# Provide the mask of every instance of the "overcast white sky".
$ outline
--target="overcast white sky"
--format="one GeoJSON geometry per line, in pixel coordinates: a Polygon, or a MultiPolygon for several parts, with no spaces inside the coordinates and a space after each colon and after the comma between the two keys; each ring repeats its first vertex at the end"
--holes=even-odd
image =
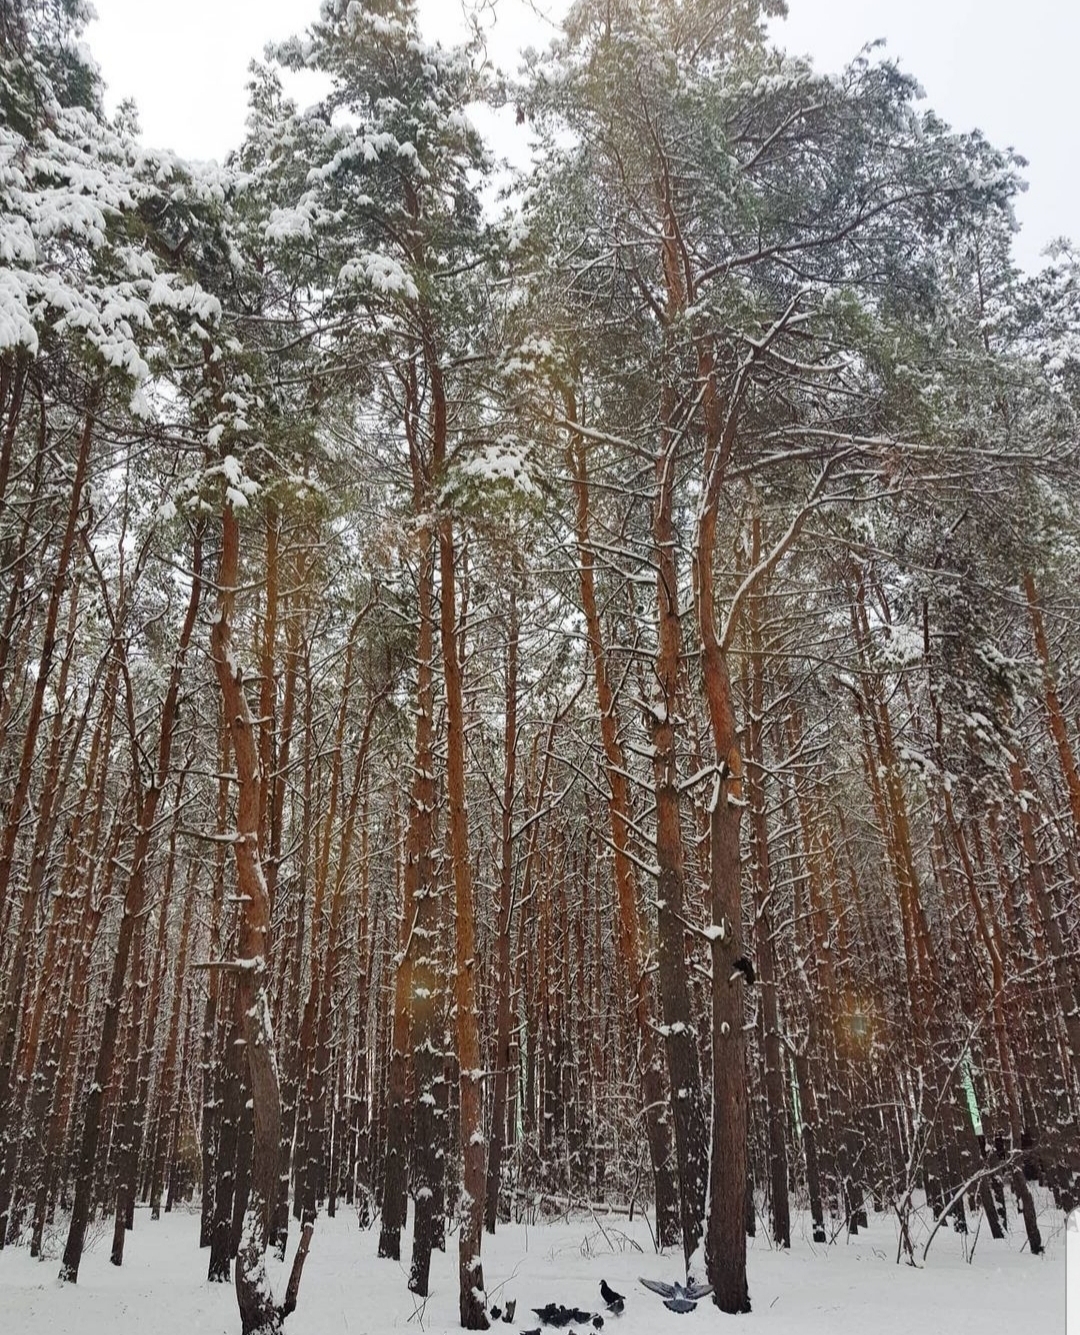
{"type": "MultiPolygon", "coordinates": [[[[1029,190],[1017,208],[1023,227],[1016,251],[1025,267],[1036,267],[1041,249],[1057,235],[1080,239],[1080,157],[1076,145],[1080,114],[1080,6],[1073,0],[848,0],[789,0],[790,18],[776,27],[776,39],[793,52],[810,54],[820,68],[837,69],[867,41],[879,37],[925,87],[930,104],[960,130],[980,126],[997,145],[1011,145],[1029,159],[1029,190]]],[[[192,158],[221,157],[242,138],[247,63],[270,40],[301,30],[318,11],[318,0],[187,0],[182,4],[163,4],[156,0],[93,0],[99,15],[87,37],[109,85],[110,106],[129,95],[137,101],[145,140],[192,158]]],[[[565,12],[568,0],[496,0],[490,46],[493,57],[510,68],[521,46],[545,44],[553,29],[534,14],[533,7],[554,15],[565,12]]],[[[453,39],[460,30],[461,0],[420,0],[421,23],[429,38],[453,39]]]]}

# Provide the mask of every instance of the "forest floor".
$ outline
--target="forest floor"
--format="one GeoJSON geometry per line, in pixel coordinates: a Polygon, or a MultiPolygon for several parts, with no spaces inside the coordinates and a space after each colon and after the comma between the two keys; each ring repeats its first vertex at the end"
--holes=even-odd
{"type": "MultiPolygon", "coordinates": [[[[512,1335],[540,1324],[530,1309],[551,1301],[601,1311],[598,1287],[601,1277],[627,1297],[624,1316],[606,1318],[604,1335],[688,1335],[725,1326],[759,1335],[997,1335],[1060,1335],[1065,1329],[1066,1246],[1063,1215],[1047,1211],[1040,1218],[1047,1253],[1032,1258],[1015,1226],[1005,1241],[995,1242],[984,1227],[965,1240],[948,1229],[940,1230],[921,1269],[898,1264],[895,1218],[871,1216],[870,1228],[851,1240],[841,1233],[834,1246],[813,1245],[807,1220],[797,1216],[790,1253],[778,1252],[760,1232],[750,1243],[749,1274],[753,1314],[742,1318],[724,1317],[706,1298],[691,1315],[675,1315],[637,1282],[639,1276],[670,1282],[681,1277],[679,1257],[656,1255],[644,1220],[586,1215],[534,1227],[506,1226],[484,1241],[484,1272],[491,1303],[517,1299],[517,1320],[510,1326],[497,1321],[492,1329],[512,1335]]],[[[84,1258],[77,1287],[59,1283],[56,1256],[38,1263],[21,1247],[0,1252],[0,1332],[13,1335],[237,1335],[239,1324],[233,1287],[205,1282],[206,1255],[197,1249],[198,1215],[177,1212],[154,1223],[139,1209],[121,1270],[108,1264],[111,1227],[101,1226],[84,1258]]],[[[374,1335],[393,1330],[439,1335],[457,1330],[456,1237],[433,1260],[432,1295],[424,1307],[406,1291],[407,1243],[402,1265],[376,1259],[377,1229],[359,1233],[351,1209],[317,1223],[297,1311],[286,1323],[287,1335],[374,1335]]],[[[922,1223],[915,1230],[918,1255],[928,1233],[922,1223]]],[[[275,1271],[275,1293],[283,1293],[284,1277],[275,1271]]],[[[594,1335],[583,1324],[577,1335],[594,1335]]]]}

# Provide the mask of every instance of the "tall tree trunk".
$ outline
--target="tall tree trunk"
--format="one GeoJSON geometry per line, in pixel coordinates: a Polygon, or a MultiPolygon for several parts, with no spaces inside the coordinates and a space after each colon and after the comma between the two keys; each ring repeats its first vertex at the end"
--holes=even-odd
{"type": "MultiPolygon", "coordinates": [[[[200,1247],[212,1247],[217,1192],[220,1184],[217,1170],[222,1109],[220,1100],[222,1071],[221,1061],[215,1063],[215,1049],[221,1049],[221,1028],[228,1023],[221,1000],[222,981],[218,971],[212,970],[208,979],[200,1037],[200,1067],[202,1102],[200,1125],[201,1163],[200,1247]]],[[[219,723],[219,773],[216,812],[216,832],[219,837],[215,848],[208,946],[210,959],[220,958],[222,949],[222,918],[225,891],[226,827],[228,820],[229,771],[231,752],[229,730],[222,714],[219,723]]],[[[212,1280],[221,1278],[211,1256],[208,1277],[212,1280]]]]}
{"type": "Polygon", "coordinates": [[[487,1232],[495,1234],[506,1126],[506,1104],[510,1041],[511,968],[511,917],[513,906],[513,812],[516,793],[517,717],[518,686],[517,677],[519,629],[518,628],[516,568],[511,574],[505,696],[504,778],[500,824],[500,861],[498,911],[496,930],[496,1013],[495,1068],[485,1206],[485,1224],[487,1232]]]}
{"type": "MultiPolygon", "coordinates": [[[[654,668],[658,691],[645,716],[652,746],[656,821],[658,972],[664,1038],[671,1091],[680,1189],[683,1248],[688,1271],[696,1266],[704,1219],[708,1170],[708,1144],[697,1042],[688,988],[684,888],[684,858],[677,745],[677,728],[681,642],[676,551],[677,537],[673,520],[677,434],[672,425],[665,427],[664,441],[657,457],[653,533],[657,580],[658,644],[654,668]]],[[[671,389],[663,388],[665,420],[673,424],[675,409],[671,389]]]]}
{"type": "MultiPolygon", "coordinates": [[[[458,641],[455,554],[452,516],[443,514],[438,523],[440,574],[440,628],[446,699],[448,820],[456,915],[454,997],[460,1100],[460,1144],[462,1160],[462,1189],[459,1241],[459,1308],[462,1327],[471,1331],[488,1329],[481,1254],[483,1226],[485,1151],[481,1086],[482,1076],[477,1011],[475,923],[465,780],[465,741],[462,672],[458,641]]],[[[445,442],[445,419],[441,432],[445,442]]],[[[445,456],[436,458],[441,467],[445,456]]]]}
{"type": "MultiPolygon", "coordinates": [[[[781,1047],[776,961],[770,908],[771,884],[762,732],[765,713],[765,661],[762,628],[762,598],[756,594],[749,599],[750,672],[748,746],[745,784],[750,813],[753,853],[752,865],[755,908],[755,952],[764,1028],[765,1088],[768,1146],[771,1220],[773,1241],[784,1248],[790,1247],[790,1215],[788,1188],[785,1079],[781,1047]]],[[[755,569],[761,558],[761,518],[754,516],[751,560],[755,569]]]]}
{"type": "MultiPolygon", "coordinates": [[[[416,1295],[428,1295],[431,1253],[443,1237],[441,1203],[445,1166],[442,1147],[445,1142],[438,1097],[443,1078],[441,1005],[445,987],[438,948],[441,890],[435,864],[435,822],[436,788],[434,770],[434,586],[435,532],[428,523],[421,528],[418,581],[417,710],[407,872],[415,881],[415,958],[413,970],[412,1046],[415,1093],[413,1119],[415,1166],[415,1211],[409,1287],[416,1295]]],[[[414,454],[415,490],[420,501],[429,491],[414,454]]]]}
{"type": "Polygon", "coordinates": [[[111,1265],[122,1266],[126,1236],[133,1217],[136,1173],[135,1144],[136,1101],[140,1050],[141,1023],[146,1009],[145,956],[146,914],[137,919],[132,959],[129,1009],[125,1052],[121,1064],[120,1085],[121,1095],[116,1122],[115,1138],[116,1182],[113,1238],[110,1256],[111,1265]]]}
{"type": "Polygon", "coordinates": [[[410,1027],[415,921],[414,880],[407,870],[404,878],[394,990],[394,1005],[391,1026],[391,1051],[387,1082],[387,1116],[385,1162],[383,1180],[382,1218],[378,1248],[378,1256],[399,1260],[401,1231],[406,1222],[407,1200],[408,1145],[406,1107],[407,1050],[410,1027]]]}
{"type": "Polygon", "coordinates": [[[703,353],[699,369],[705,388],[706,445],[702,502],[697,521],[693,569],[696,612],[702,651],[701,670],[715,756],[716,771],[710,806],[710,897],[711,915],[713,1106],[706,1254],[708,1278],[713,1287],[713,1302],[724,1312],[739,1313],[751,1310],[746,1273],[747,1095],[743,1027],[743,974],[734,965],[743,956],[739,817],[744,804],[742,772],[727,654],[716,629],[713,565],[719,503],[734,436],[734,404],[723,415],[713,381],[711,360],[703,353]]]}
{"type": "Polygon", "coordinates": [[[239,528],[232,506],[227,503],[223,512],[222,547],[218,578],[219,604],[211,632],[211,653],[224,705],[236,766],[236,831],[233,844],[236,867],[239,910],[237,959],[230,962],[235,972],[237,1001],[243,1035],[253,1113],[254,1131],[250,1190],[235,1267],[235,1282],[243,1335],[279,1335],[284,1310],[274,1304],[265,1263],[277,1186],[280,1131],[280,1095],[267,983],[268,894],[259,852],[261,786],[256,727],[244,690],[242,671],[233,649],[232,628],[239,571],[239,528]]]}

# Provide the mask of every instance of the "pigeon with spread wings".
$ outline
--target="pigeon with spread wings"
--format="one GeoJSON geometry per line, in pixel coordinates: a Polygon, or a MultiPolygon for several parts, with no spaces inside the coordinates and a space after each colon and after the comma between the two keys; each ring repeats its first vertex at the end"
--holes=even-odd
{"type": "Polygon", "coordinates": [[[675,1313],[682,1314],[694,1311],[699,1300],[712,1292],[712,1285],[701,1285],[691,1282],[684,1285],[677,1282],[671,1285],[662,1282],[639,1278],[639,1282],[646,1288],[664,1298],[664,1306],[675,1313]]]}

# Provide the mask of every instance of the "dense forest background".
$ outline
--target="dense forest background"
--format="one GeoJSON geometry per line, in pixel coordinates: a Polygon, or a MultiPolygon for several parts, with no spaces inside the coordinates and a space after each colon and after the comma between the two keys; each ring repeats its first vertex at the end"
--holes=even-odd
{"type": "Polygon", "coordinates": [[[911,1260],[913,1211],[963,1230],[972,1211],[1042,1247],[1030,1184],[1038,1180],[1064,1211],[1080,1201],[1080,840],[1077,413],[1080,406],[1080,261],[1064,241],[1033,276],[1009,258],[1022,161],[934,116],[909,76],[871,50],[833,76],[772,50],[763,30],[781,0],[576,0],[560,38],[510,82],[466,49],[425,45],[408,0],[326,0],[312,29],[252,66],[248,136],[221,169],[142,147],[131,107],[107,118],[78,0],[0,0],[0,1241],[43,1253],[59,1228],[65,1279],[76,1281],[88,1226],[108,1217],[119,1265],[137,1200],[158,1212],[197,1198],[211,1278],[235,1279],[244,1331],[277,1331],[293,1303],[316,1215],[350,1204],[396,1259],[411,1203],[410,1288],[426,1293],[431,1253],[458,1231],[462,1325],[487,1326],[480,1238],[504,1221],[587,1204],[642,1211],[725,1312],[748,1311],[745,1232],[760,1225],[785,1246],[800,1207],[823,1243],[889,1209],[911,1260]],[[482,100],[513,107],[535,141],[533,172],[508,186],[467,115],[482,100]],[[293,1217],[303,1226],[290,1292],[278,1303],[264,1277],[266,1249],[285,1251],[293,1217]],[[317,69],[330,91],[304,112],[284,94],[285,73],[317,69]]]}

